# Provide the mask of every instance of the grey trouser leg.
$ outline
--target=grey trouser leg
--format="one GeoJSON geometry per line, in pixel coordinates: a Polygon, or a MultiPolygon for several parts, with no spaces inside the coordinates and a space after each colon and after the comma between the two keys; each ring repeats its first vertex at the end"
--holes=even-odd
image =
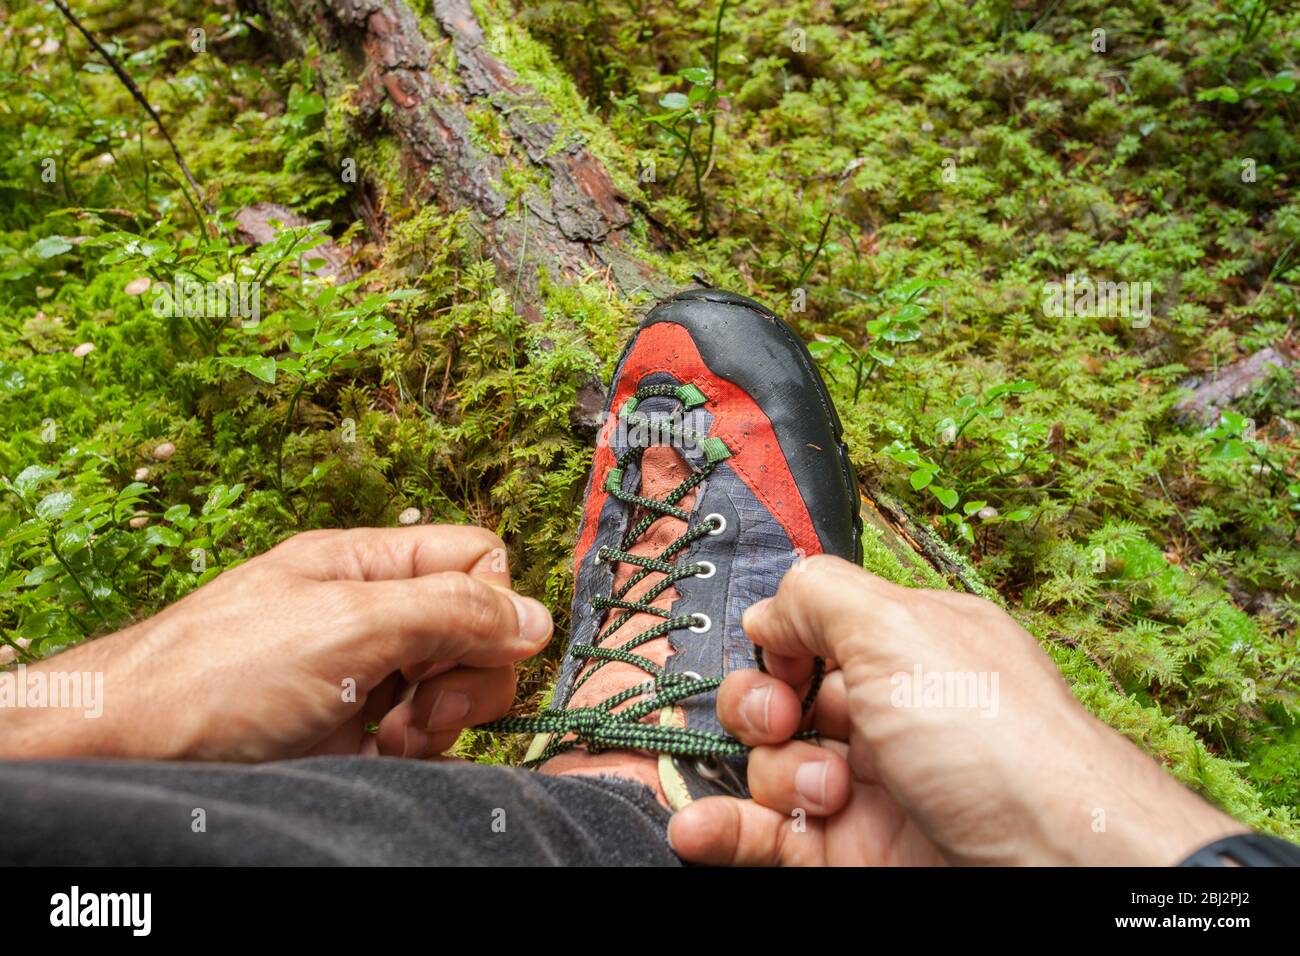
{"type": "Polygon", "coordinates": [[[679,865],[665,838],[668,814],[643,785],[606,779],[547,776],[516,768],[381,758],[321,757],[259,765],[102,761],[0,762],[0,863],[62,865],[278,865],[679,865]]]}

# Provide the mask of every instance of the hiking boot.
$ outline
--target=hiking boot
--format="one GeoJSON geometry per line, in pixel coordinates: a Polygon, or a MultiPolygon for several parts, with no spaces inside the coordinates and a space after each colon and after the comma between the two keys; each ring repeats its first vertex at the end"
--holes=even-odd
{"type": "Polygon", "coordinates": [[[743,611],[776,592],[782,577],[800,558],[826,552],[861,563],[861,523],[855,477],[842,438],[841,423],[807,350],[785,322],[751,299],[719,290],[681,292],[649,312],[628,344],[615,371],[586,495],[575,555],[575,590],[571,635],[549,709],[533,717],[508,718],[486,726],[508,732],[536,732],[527,762],[545,772],[616,776],[645,782],[665,805],[678,809],[697,797],[725,793],[746,797],[745,746],[723,732],[715,713],[716,689],[729,672],[762,664],[741,626],[743,611]]]}

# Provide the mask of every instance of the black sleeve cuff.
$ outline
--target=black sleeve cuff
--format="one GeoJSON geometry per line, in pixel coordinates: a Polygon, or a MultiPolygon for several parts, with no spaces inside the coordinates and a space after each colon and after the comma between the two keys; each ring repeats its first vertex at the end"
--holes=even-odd
{"type": "Polygon", "coordinates": [[[1195,852],[1179,865],[1183,867],[1291,867],[1300,866],[1300,847],[1275,837],[1262,834],[1252,833],[1234,835],[1213,842],[1195,852]]]}

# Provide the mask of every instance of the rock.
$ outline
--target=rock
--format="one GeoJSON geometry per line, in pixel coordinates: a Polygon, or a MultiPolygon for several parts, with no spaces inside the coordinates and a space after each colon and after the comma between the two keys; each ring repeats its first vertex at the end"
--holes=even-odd
{"type": "Polygon", "coordinates": [[[405,526],[411,526],[420,522],[421,518],[421,513],[419,509],[415,507],[409,507],[402,511],[398,517],[398,524],[405,526]]]}
{"type": "MultiPolygon", "coordinates": [[[[311,221],[285,206],[273,203],[259,202],[241,209],[235,214],[236,232],[241,240],[252,245],[261,245],[271,241],[279,229],[272,222],[281,223],[283,227],[298,228],[308,225],[311,221]]],[[[337,277],[342,281],[354,278],[355,272],[348,263],[348,256],[338,245],[328,240],[304,252],[303,259],[324,259],[324,264],[311,272],[319,278],[337,277]]]]}
{"type": "Polygon", "coordinates": [[[607,389],[597,377],[593,376],[577,390],[574,406],[570,412],[570,423],[575,435],[587,442],[594,441],[604,423],[604,407],[607,400],[607,389]]]}
{"type": "Polygon", "coordinates": [[[72,356],[79,358],[83,358],[91,353],[95,348],[94,344],[90,342],[83,342],[75,347],[72,351],[72,356]]]}
{"type": "Polygon", "coordinates": [[[1286,368],[1292,364],[1291,359],[1271,346],[1260,350],[1245,358],[1221,368],[1215,375],[1185,380],[1180,386],[1192,389],[1192,395],[1178,402],[1174,408],[1175,416],[1182,420],[1199,422],[1207,427],[1217,423],[1223,410],[1235,400],[1247,394],[1265,381],[1273,368],[1286,368]]]}
{"type": "MultiPolygon", "coordinates": [[[[17,658],[17,653],[13,647],[7,644],[0,645],[0,666],[4,666],[14,662],[17,658]]],[[[18,638],[13,642],[26,651],[30,646],[30,639],[24,638],[18,638]]]]}
{"type": "Polygon", "coordinates": [[[140,276],[127,283],[123,290],[124,294],[131,296],[138,296],[142,295],[151,287],[152,282],[149,276],[140,276]]]}
{"type": "Polygon", "coordinates": [[[171,442],[163,442],[154,448],[151,456],[158,461],[166,461],[172,457],[176,451],[176,446],[171,442]]]}

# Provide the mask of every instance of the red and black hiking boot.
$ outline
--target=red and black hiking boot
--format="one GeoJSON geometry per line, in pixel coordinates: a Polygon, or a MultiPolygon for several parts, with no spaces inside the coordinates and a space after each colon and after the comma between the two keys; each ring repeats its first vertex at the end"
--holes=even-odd
{"type": "Polygon", "coordinates": [[[509,718],[486,726],[500,731],[537,733],[527,761],[547,773],[576,773],[639,779],[675,810],[700,796],[724,793],[745,796],[745,746],[723,732],[715,713],[716,690],[727,673],[760,664],[741,626],[742,613],[752,604],[775,593],[784,574],[802,557],[825,552],[861,563],[861,527],[856,486],[836,411],[804,345],[782,320],[749,298],[720,291],[684,291],[656,307],[641,323],[616,368],[587,491],[575,557],[575,592],[571,636],[550,707],[537,716],[509,718]]]}

